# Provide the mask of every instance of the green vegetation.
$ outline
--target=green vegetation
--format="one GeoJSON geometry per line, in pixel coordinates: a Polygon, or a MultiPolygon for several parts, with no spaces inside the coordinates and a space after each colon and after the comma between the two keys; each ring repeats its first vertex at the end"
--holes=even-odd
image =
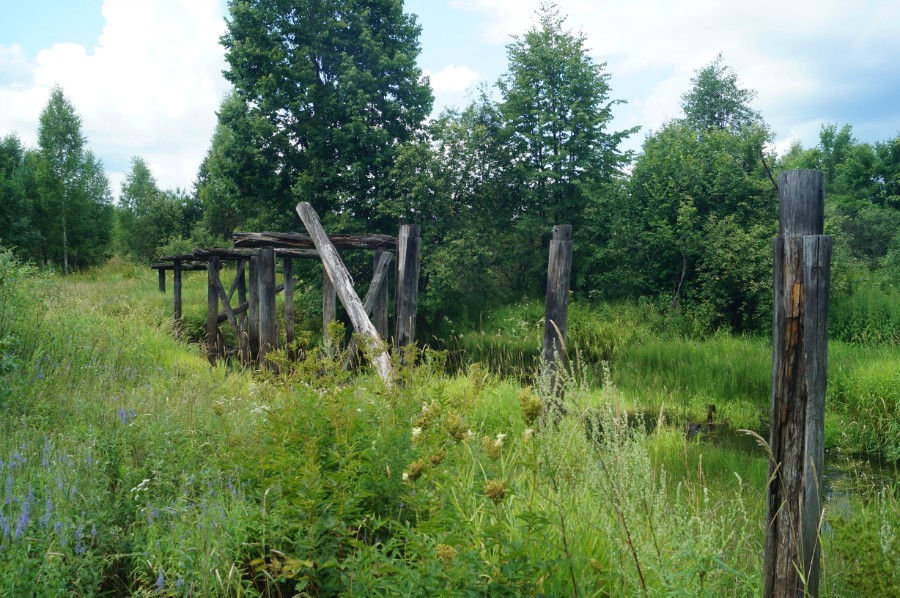
{"type": "MultiPolygon", "coordinates": [[[[634,322],[635,313],[613,306],[597,310],[573,307],[575,328],[598,339],[608,334],[612,374],[602,369],[567,379],[564,415],[552,410],[539,377],[528,386],[478,362],[466,362],[458,373],[446,374],[447,353],[428,348],[416,365],[400,369],[403,384],[387,390],[374,374],[344,372],[335,345],[307,346],[307,359],[277,375],[207,365],[199,347],[171,339],[169,302],[155,291],[155,276],[145,268],[114,262],[102,270],[63,279],[38,274],[4,252],[0,254],[0,335],[3,339],[0,408],[0,588],[6,594],[327,595],[417,594],[440,595],[623,595],[686,592],[707,595],[755,596],[759,591],[767,466],[762,449],[750,443],[719,443],[712,432],[687,440],[680,424],[703,417],[706,401],[715,401],[723,430],[747,425],[766,402],[766,346],[758,340],[720,335],[694,341],[653,331],[666,320],[634,322]],[[626,336],[610,334],[625,323],[636,329],[626,336]]],[[[896,482],[845,500],[850,507],[826,512],[824,595],[893,590],[900,523],[896,482]]],[[[834,345],[828,418],[861,415],[860,407],[895,388],[896,349],[882,348],[875,356],[847,343],[834,345]]],[[[509,311],[484,314],[498,336],[535,328],[509,311]]],[[[843,425],[830,437],[835,449],[854,450],[859,441],[843,425]]],[[[202,300],[202,283],[188,276],[185,294],[202,300]]],[[[885,446],[897,436],[884,426],[869,432],[885,446]]]]}

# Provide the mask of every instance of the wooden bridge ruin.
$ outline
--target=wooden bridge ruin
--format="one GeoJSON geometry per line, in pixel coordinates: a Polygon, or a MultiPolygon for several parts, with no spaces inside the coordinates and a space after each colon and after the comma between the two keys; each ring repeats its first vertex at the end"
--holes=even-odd
{"type": "MultiPolygon", "coordinates": [[[[183,332],[182,272],[207,270],[207,311],[205,349],[211,363],[229,354],[220,325],[227,322],[238,341],[236,352],[243,364],[266,363],[266,354],[281,347],[276,315],[276,295],[284,291],[284,337],[287,348],[296,342],[294,294],[296,283],[293,273],[294,259],[322,260],[323,333],[327,334],[328,324],[336,319],[336,298],[340,298],[356,332],[371,340],[370,348],[376,350],[380,342],[392,339],[396,348],[414,343],[421,242],[419,225],[402,225],[397,237],[380,234],[326,234],[309,204],[299,204],[297,210],[310,234],[290,232],[235,232],[232,237],[234,248],[201,248],[187,254],[162,257],[150,267],[158,271],[159,291],[165,293],[167,272],[172,271],[175,334],[180,336],[183,332]],[[373,277],[364,301],[360,301],[336,249],[367,250],[373,252],[373,277]],[[388,272],[394,259],[393,250],[398,252],[395,268],[395,306],[393,335],[389,329],[388,272]],[[223,284],[220,272],[227,263],[235,263],[235,275],[228,291],[223,284]],[[277,262],[282,261],[282,281],[277,285],[277,262]]],[[[378,355],[376,367],[384,379],[390,368],[385,355],[378,355]]]]}

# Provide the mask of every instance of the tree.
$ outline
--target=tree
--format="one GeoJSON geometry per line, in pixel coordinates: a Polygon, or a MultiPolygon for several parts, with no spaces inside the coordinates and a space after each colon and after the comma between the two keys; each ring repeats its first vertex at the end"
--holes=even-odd
{"type": "Polygon", "coordinates": [[[228,31],[222,39],[229,67],[225,74],[252,114],[262,115],[273,127],[268,144],[278,149],[276,172],[284,170],[294,175],[293,190],[297,199],[309,201],[327,219],[339,218],[351,226],[376,225],[379,203],[391,190],[383,188],[398,145],[411,139],[429,112],[434,98],[416,63],[420,29],[413,16],[404,13],[402,0],[300,0],[289,3],[278,0],[237,0],[231,3],[228,31]]]}
{"type": "Polygon", "coordinates": [[[40,244],[40,237],[34,225],[33,212],[35,173],[34,152],[25,149],[17,135],[10,134],[0,140],[0,243],[6,246],[15,248],[20,257],[26,256],[40,244]]]}
{"type": "Polygon", "coordinates": [[[714,61],[698,71],[692,79],[692,88],[682,96],[682,106],[685,116],[685,121],[696,130],[717,129],[736,132],[745,127],[761,123],[761,118],[758,112],[750,108],[749,104],[756,96],[756,91],[740,88],[737,75],[730,67],[724,64],[723,56],[720,52],[714,61]]]}
{"type": "Polygon", "coordinates": [[[39,157],[37,169],[39,199],[35,219],[44,240],[44,260],[61,263],[64,273],[68,274],[71,265],[90,266],[105,257],[110,242],[111,208],[111,194],[102,164],[92,153],[85,151],[86,140],[81,130],[81,120],[70,101],[66,98],[61,87],[53,87],[48,104],[41,113],[38,132],[39,157]]]}
{"type": "Polygon", "coordinates": [[[538,14],[538,23],[507,46],[509,69],[497,84],[503,100],[500,106],[514,148],[513,160],[526,191],[517,210],[520,217],[536,216],[543,228],[579,217],[585,206],[585,187],[589,181],[610,178],[626,160],[617,147],[634,130],[614,133],[606,131],[616,102],[609,99],[609,75],[604,72],[605,64],[596,64],[588,53],[583,33],[573,33],[564,28],[565,20],[554,3],[544,2],[538,14]]]}

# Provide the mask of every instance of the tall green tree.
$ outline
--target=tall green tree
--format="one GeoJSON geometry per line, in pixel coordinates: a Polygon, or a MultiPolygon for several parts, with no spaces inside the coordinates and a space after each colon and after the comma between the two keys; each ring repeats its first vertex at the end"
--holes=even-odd
{"type": "Polygon", "coordinates": [[[36,209],[36,221],[44,241],[44,260],[61,264],[64,273],[68,273],[71,267],[89,266],[102,259],[107,254],[110,241],[111,215],[111,196],[108,182],[101,162],[91,153],[85,150],[86,140],[82,132],[81,120],[59,86],[53,88],[49,101],[40,116],[38,132],[39,157],[37,172],[39,203],[36,209]]]}
{"type": "Polygon", "coordinates": [[[273,126],[272,139],[266,142],[280,149],[278,169],[295,173],[293,189],[296,199],[309,200],[326,220],[343,219],[350,226],[377,226],[379,203],[391,192],[384,187],[399,145],[411,139],[430,111],[434,97],[417,64],[419,27],[414,17],[403,12],[403,0],[232,0],[227,32],[222,39],[229,67],[225,75],[253,113],[263,115],[273,126]]]}
{"type": "Polygon", "coordinates": [[[34,152],[25,149],[17,135],[10,134],[0,140],[0,243],[6,246],[15,248],[20,257],[26,257],[40,245],[40,236],[35,227],[33,209],[36,179],[34,152]]]}
{"type": "Polygon", "coordinates": [[[698,130],[717,129],[738,132],[745,127],[761,123],[761,115],[750,107],[750,103],[757,96],[755,91],[741,87],[737,73],[724,62],[723,54],[719,53],[713,62],[699,70],[692,79],[692,88],[682,96],[682,107],[686,124],[698,130]]]}

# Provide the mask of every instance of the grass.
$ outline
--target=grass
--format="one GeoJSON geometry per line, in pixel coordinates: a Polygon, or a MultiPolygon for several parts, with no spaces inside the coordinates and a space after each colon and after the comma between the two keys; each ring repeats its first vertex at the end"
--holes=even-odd
{"type": "MultiPolygon", "coordinates": [[[[341,369],[336,348],[311,346],[304,361],[275,374],[207,364],[199,344],[172,339],[170,296],[157,293],[155,273],[123,263],[64,279],[31,273],[2,253],[0,267],[0,595],[443,595],[668,595],[753,596],[760,593],[766,466],[761,450],[719,445],[709,434],[686,440],[679,423],[704,416],[707,402],[716,402],[729,429],[753,423],[766,399],[765,342],[722,335],[699,341],[665,336],[611,305],[595,314],[585,306],[573,308],[586,373],[565,376],[565,408],[559,411],[542,378],[509,375],[510,363],[467,360],[447,375],[444,353],[430,350],[400,374],[404,383],[388,388],[366,370],[352,376],[341,369]],[[646,425],[628,412],[645,411],[655,424],[662,404],[667,425],[646,425]],[[598,357],[610,358],[611,371],[587,367],[598,357]]],[[[854,499],[850,511],[835,518],[825,541],[824,578],[829,596],[893,589],[900,521],[894,487],[873,495],[854,499]]],[[[878,418],[861,410],[890,377],[894,348],[861,353],[854,345],[832,345],[836,413],[878,418]]],[[[498,337],[532,338],[535,310],[526,308],[517,324],[514,310],[488,315],[498,337]]],[[[193,273],[185,278],[185,312],[200,319],[205,297],[204,279],[193,273]]],[[[852,446],[839,424],[831,437],[838,446],[852,446]]]]}

